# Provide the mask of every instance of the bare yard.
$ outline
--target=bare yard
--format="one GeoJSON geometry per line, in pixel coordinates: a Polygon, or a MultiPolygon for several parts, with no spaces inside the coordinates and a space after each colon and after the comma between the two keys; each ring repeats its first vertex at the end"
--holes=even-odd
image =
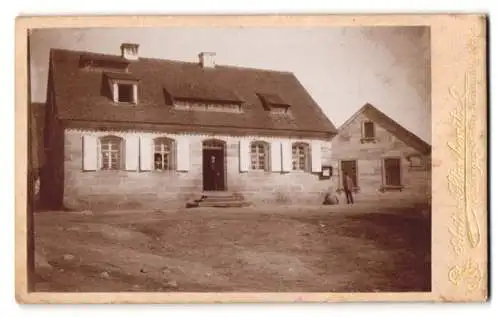
{"type": "Polygon", "coordinates": [[[320,292],[430,291],[430,219],[413,206],[395,208],[355,205],[351,207],[344,206],[284,209],[208,209],[204,208],[163,212],[148,211],[101,213],[90,215],[68,212],[48,212],[36,214],[35,225],[38,262],[36,291],[88,292],[145,291],[191,291],[320,292]]]}

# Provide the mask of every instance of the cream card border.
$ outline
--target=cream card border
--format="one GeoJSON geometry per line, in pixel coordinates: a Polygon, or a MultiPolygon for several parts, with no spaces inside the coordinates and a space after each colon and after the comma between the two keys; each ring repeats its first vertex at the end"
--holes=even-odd
{"type": "Polygon", "coordinates": [[[23,303],[180,303],[268,302],[406,301],[483,301],[487,299],[488,240],[487,223],[487,150],[486,17],[479,15],[319,15],[315,16],[155,16],[19,17],[16,22],[16,63],[15,67],[16,135],[16,229],[16,300],[23,303]],[[29,28],[126,27],[216,26],[334,27],[339,26],[405,26],[410,25],[428,25],[431,29],[432,97],[432,162],[432,291],[428,293],[52,293],[28,292],[27,243],[26,183],[27,149],[27,33],[29,28]]]}

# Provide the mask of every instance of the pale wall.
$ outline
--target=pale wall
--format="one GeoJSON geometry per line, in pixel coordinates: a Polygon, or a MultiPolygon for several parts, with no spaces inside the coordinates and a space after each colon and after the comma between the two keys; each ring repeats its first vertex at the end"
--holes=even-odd
{"type": "Polygon", "coordinates": [[[426,157],[427,162],[425,170],[417,170],[408,168],[410,164],[405,157],[409,154],[418,153],[417,151],[400,140],[398,138],[375,122],[375,129],[376,143],[361,143],[362,132],[361,128],[362,122],[370,119],[361,114],[350,123],[342,129],[332,142],[332,153],[334,173],[333,181],[339,189],[341,186],[339,174],[341,160],[358,160],[358,172],[359,192],[354,196],[361,200],[368,199],[405,199],[426,200],[430,200],[431,182],[430,157],[426,157]],[[401,192],[397,191],[392,191],[383,193],[379,191],[382,181],[382,159],[385,157],[400,157],[402,166],[402,184],[404,187],[401,192]]]}
{"type": "MultiPolygon", "coordinates": [[[[191,165],[188,172],[168,171],[159,172],[155,171],[82,171],[82,137],[87,132],[76,130],[66,130],[64,134],[64,205],[71,208],[136,208],[145,206],[159,208],[166,208],[183,206],[188,200],[200,197],[202,192],[202,143],[203,139],[216,138],[226,142],[227,155],[226,160],[226,172],[228,193],[241,193],[249,201],[256,204],[265,203],[308,203],[321,204],[325,192],[332,187],[332,180],[320,180],[317,174],[301,172],[280,173],[274,172],[239,172],[239,138],[230,136],[216,136],[190,135],[190,157],[191,165]]],[[[322,145],[322,164],[331,164],[331,142],[324,141],[322,145]]],[[[154,137],[164,136],[176,139],[176,135],[162,134],[154,134],[154,137]]],[[[270,142],[270,138],[261,137],[251,138],[270,142]]],[[[104,132],[93,132],[99,136],[108,135],[104,132]]],[[[124,133],[114,133],[115,135],[124,136],[124,133]]]]}

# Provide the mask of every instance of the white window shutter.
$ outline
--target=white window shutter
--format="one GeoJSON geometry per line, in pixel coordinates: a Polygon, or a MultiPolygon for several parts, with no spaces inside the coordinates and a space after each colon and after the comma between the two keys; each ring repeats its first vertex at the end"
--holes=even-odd
{"type": "Polygon", "coordinates": [[[147,135],[144,135],[140,137],[140,170],[143,171],[148,171],[152,170],[153,164],[153,141],[152,137],[147,135]]]}
{"type": "Polygon", "coordinates": [[[125,164],[126,170],[131,171],[137,171],[139,166],[139,136],[137,135],[127,135],[125,138],[125,164]]]}
{"type": "Polygon", "coordinates": [[[83,135],[83,171],[94,171],[98,169],[98,140],[96,136],[90,135],[83,135]]]}
{"type": "Polygon", "coordinates": [[[240,172],[248,172],[250,163],[250,143],[248,140],[242,139],[239,143],[239,164],[240,172]]]}
{"type": "Polygon", "coordinates": [[[274,172],[281,172],[282,168],[281,155],[281,143],[278,141],[272,141],[271,144],[271,171],[274,172]]]}
{"type": "Polygon", "coordinates": [[[190,165],[190,147],[189,138],[186,136],[182,136],[177,139],[177,170],[180,171],[189,171],[190,165]]]}
{"type": "Polygon", "coordinates": [[[113,89],[113,100],[115,103],[118,102],[118,95],[119,93],[118,88],[118,84],[115,82],[114,81],[112,85],[113,89]]]}
{"type": "Polygon", "coordinates": [[[282,167],[282,171],[284,172],[288,172],[292,171],[292,147],[291,142],[287,140],[288,141],[282,141],[281,144],[281,151],[282,167]]]}
{"type": "Polygon", "coordinates": [[[139,85],[135,84],[133,86],[133,99],[135,104],[138,104],[138,86],[139,85]]]}
{"type": "Polygon", "coordinates": [[[311,151],[311,164],[312,172],[315,173],[321,172],[321,164],[322,166],[321,157],[321,141],[317,140],[316,140],[312,142],[311,151]]]}

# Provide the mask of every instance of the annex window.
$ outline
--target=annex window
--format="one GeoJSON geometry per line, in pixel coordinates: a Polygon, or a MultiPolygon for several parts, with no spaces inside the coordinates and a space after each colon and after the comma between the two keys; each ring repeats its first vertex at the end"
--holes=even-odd
{"type": "Polygon", "coordinates": [[[114,136],[108,136],[100,138],[100,145],[101,169],[106,170],[118,170],[122,168],[122,151],[123,141],[120,137],[114,136]]]}
{"type": "Polygon", "coordinates": [[[422,170],[426,169],[426,163],[424,157],[420,155],[410,155],[412,156],[408,156],[407,159],[409,163],[409,169],[412,170],[422,170]]]}
{"type": "Polygon", "coordinates": [[[251,170],[262,170],[266,171],[269,170],[269,145],[265,142],[251,142],[251,170]]]}
{"type": "Polygon", "coordinates": [[[298,171],[306,171],[308,170],[309,162],[309,145],[305,143],[294,143],[292,146],[292,169],[298,171]]]}
{"type": "Polygon", "coordinates": [[[171,170],[175,168],[174,163],[174,151],[175,145],[173,140],[166,138],[158,138],[154,140],[154,170],[171,170]]]}
{"type": "Polygon", "coordinates": [[[364,121],[362,125],[362,140],[361,138],[362,143],[366,141],[374,141],[375,139],[375,126],[373,122],[371,121],[364,121]]]}
{"type": "Polygon", "coordinates": [[[383,160],[384,176],[384,180],[385,184],[383,185],[387,186],[392,187],[390,186],[398,187],[402,185],[401,176],[401,166],[400,159],[398,158],[387,158],[383,160]]]}
{"type": "MultiPolygon", "coordinates": [[[[350,177],[353,182],[353,186],[357,188],[358,186],[358,180],[357,161],[355,160],[342,160],[341,163],[341,175],[343,178],[345,173],[346,174],[350,177]]],[[[343,186],[343,183],[339,185],[343,186]]]]}

